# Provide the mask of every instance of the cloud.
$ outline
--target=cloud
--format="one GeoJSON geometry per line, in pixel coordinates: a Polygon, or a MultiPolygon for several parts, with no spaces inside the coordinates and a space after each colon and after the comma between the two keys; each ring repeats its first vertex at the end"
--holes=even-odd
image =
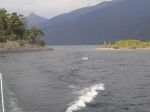
{"type": "Polygon", "coordinates": [[[4,8],[9,11],[7,12],[13,13],[11,12],[16,12],[20,14],[22,14],[26,16],[30,13],[33,12],[38,15],[48,18],[50,18],[57,15],[64,13],[66,13],[79,8],[84,7],[95,5],[101,2],[106,1],[111,1],[109,0],[0,0],[0,7],[3,8],[4,8]]]}

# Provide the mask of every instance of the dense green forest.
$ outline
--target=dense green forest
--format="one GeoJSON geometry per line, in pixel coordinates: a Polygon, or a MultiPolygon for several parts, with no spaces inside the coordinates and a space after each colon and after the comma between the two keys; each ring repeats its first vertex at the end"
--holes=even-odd
{"type": "Polygon", "coordinates": [[[11,14],[7,12],[4,8],[0,9],[0,43],[4,43],[8,41],[16,41],[22,46],[26,45],[24,44],[29,44],[43,46],[45,45],[45,42],[44,41],[40,39],[40,38],[45,35],[44,34],[41,30],[36,28],[37,27],[33,27],[29,29],[27,27],[27,22],[26,18],[22,15],[20,15],[15,12],[11,14]]]}
{"type": "Polygon", "coordinates": [[[143,48],[150,48],[150,41],[148,42],[142,42],[139,40],[121,40],[116,42],[114,42],[116,43],[112,45],[109,43],[108,45],[105,41],[103,44],[103,48],[107,48],[122,49],[136,49],[140,48],[138,49],[143,48]]]}

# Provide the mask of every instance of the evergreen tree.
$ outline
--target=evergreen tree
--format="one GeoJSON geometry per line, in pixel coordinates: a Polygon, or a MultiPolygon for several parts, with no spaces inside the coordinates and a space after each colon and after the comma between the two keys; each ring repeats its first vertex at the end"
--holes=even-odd
{"type": "Polygon", "coordinates": [[[103,47],[103,48],[107,48],[107,44],[104,40],[103,47]]]}

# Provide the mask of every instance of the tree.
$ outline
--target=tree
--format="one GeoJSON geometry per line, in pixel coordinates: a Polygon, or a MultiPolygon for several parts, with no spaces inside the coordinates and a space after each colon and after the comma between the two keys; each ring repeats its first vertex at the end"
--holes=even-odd
{"type": "Polygon", "coordinates": [[[26,22],[24,20],[22,15],[19,15],[18,17],[17,12],[16,14],[15,12],[11,14],[8,21],[9,31],[10,31],[12,35],[13,34],[17,35],[20,39],[24,39],[26,27],[26,22]]]}
{"type": "Polygon", "coordinates": [[[35,44],[39,44],[41,40],[40,39],[41,36],[44,36],[44,34],[41,30],[36,28],[37,27],[32,27],[30,30],[30,34],[29,39],[30,37],[30,42],[35,44]]]}
{"type": "Polygon", "coordinates": [[[11,14],[7,13],[7,11],[3,8],[4,9],[0,9],[0,42],[6,42],[8,40],[15,41],[19,40],[20,41],[25,41],[31,44],[45,45],[44,44],[46,43],[43,41],[41,41],[40,37],[43,36],[44,36],[44,34],[41,30],[36,28],[37,27],[32,27],[31,29],[27,29],[27,22],[26,18],[22,15],[20,15],[15,12],[11,14]]]}
{"type": "Polygon", "coordinates": [[[108,48],[111,48],[112,46],[109,40],[108,48]]]}
{"type": "Polygon", "coordinates": [[[104,40],[103,47],[103,48],[107,48],[107,44],[104,40]]]}
{"type": "Polygon", "coordinates": [[[0,9],[0,30],[6,30],[7,28],[7,17],[8,19],[7,15],[7,11],[4,9],[0,9]]]}

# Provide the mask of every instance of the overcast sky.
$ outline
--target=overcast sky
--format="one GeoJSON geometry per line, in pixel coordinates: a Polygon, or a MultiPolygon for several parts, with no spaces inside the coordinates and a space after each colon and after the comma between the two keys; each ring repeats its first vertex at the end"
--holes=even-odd
{"type": "Polygon", "coordinates": [[[101,2],[106,1],[112,1],[110,0],[0,0],[0,8],[5,8],[9,13],[16,12],[20,14],[23,14],[24,16],[28,16],[29,13],[33,12],[37,15],[47,18],[51,18],[57,15],[64,13],[66,13],[79,8],[84,7],[95,5],[101,2]]]}

